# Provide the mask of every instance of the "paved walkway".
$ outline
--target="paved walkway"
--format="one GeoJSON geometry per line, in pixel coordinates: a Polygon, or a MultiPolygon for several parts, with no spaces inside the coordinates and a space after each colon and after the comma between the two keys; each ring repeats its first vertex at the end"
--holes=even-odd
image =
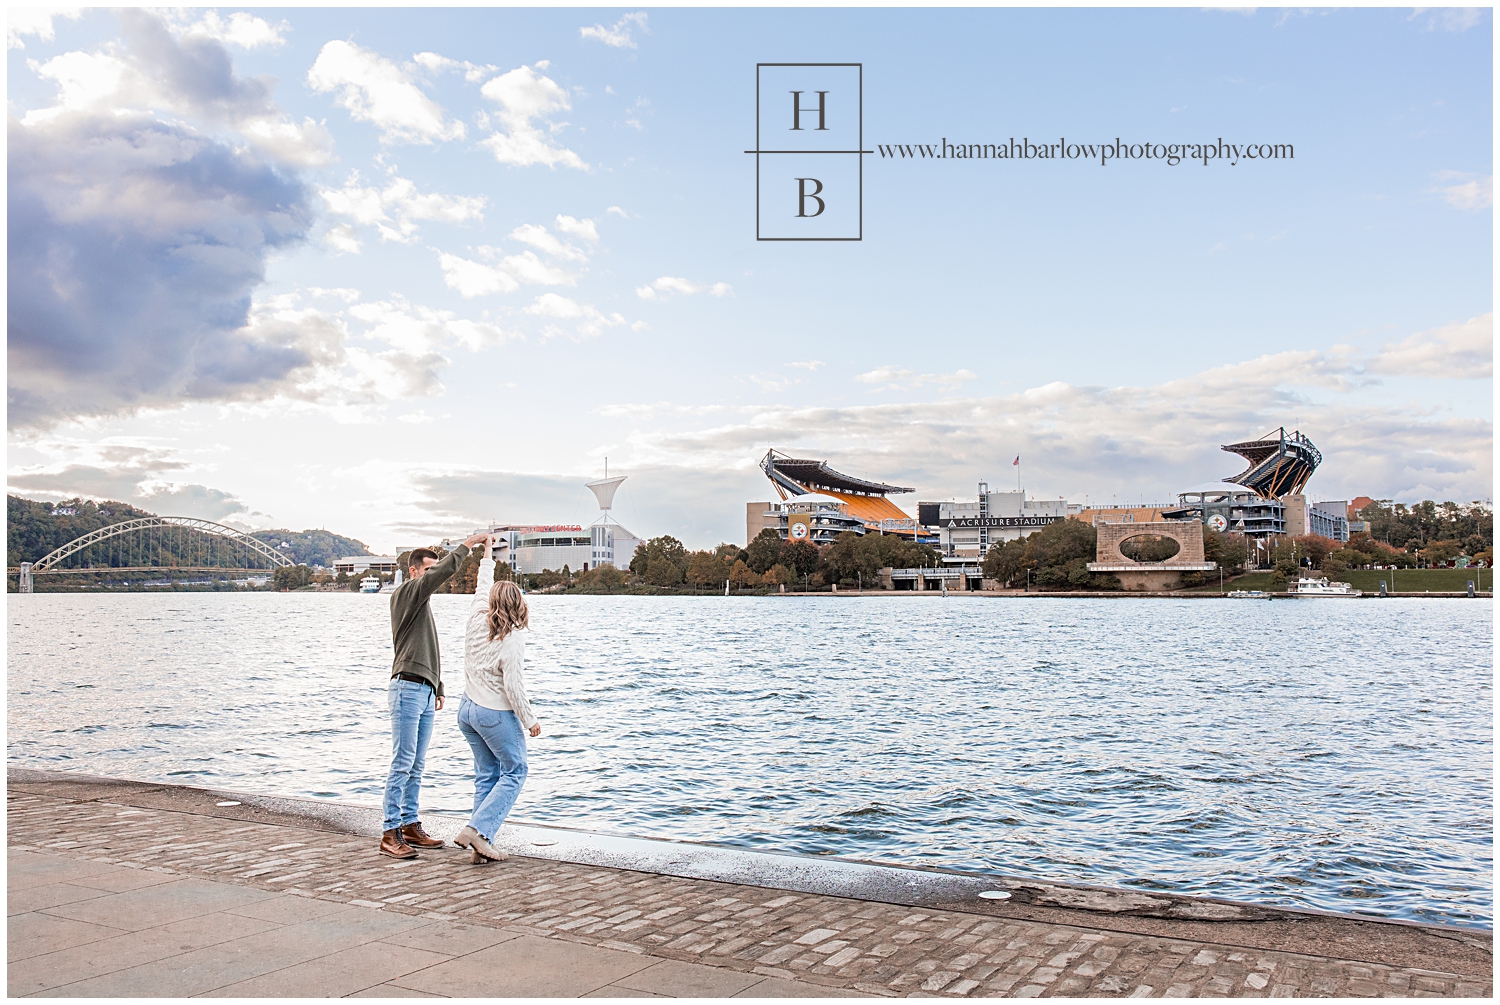
{"type": "MultiPolygon", "coordinates": [[[[8,994],[87,996],[581,996],[585,997],[1082,996],[1132,997],[1489,996],[1488,934],[1457,940],[1478,947],[1461,973],[943,910],[931,910],[521,857],[477,867],[459,850],[427,852],[416,862],[397,862],[375,855],[373,840],[320,827],[315,821],[234,819],[205,810],[161,809],[160,788],[17,785],[9,789],[8,994]]],[[[1440,947],[1447,936],[1417,933],[1440,947]]]]}

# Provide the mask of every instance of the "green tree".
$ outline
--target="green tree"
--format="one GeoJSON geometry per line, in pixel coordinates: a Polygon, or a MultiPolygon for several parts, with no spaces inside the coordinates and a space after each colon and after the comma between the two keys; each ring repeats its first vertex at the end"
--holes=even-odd
{"type": "Polygon", "coordinates": [[[630,571],[644,578],[651,563],[663,559],[676,567],[679,573],[679,581],[688,564],[688,553],[682,543],[674,537],[665,535],[648,540],[639,545],[630,563],[630,571]]]}
{"type": "Polygon", "coordinates": [[[455,573],[444,586],[445,592],[452,594],[472,594],[477,587],[479,564],[483,559],[485,548],[481,546],[474,549],[468,554],[455,573]]]}
{"type": "Polygon", "coordinates": [[[745,561],[752,570],[762,575],[779,561],[782,543],[781,535],[774,529],[765,527],[749,545],[745,561]]]}
{"type": "Polygon", "coordinates": [[[626,584],[626,573],[612,565],[602,564],[575,578],[575,584],[568,592],[594,594],[608,594],[620,592],[626,584]]]}
{"type": "Polygon", "coordinates": [[[667,558],[656,558],[650,560],[646,566],[645,573],[643,577],[647,583],[660,587],[669,587],[679,585],[683,580],[683,572],[679,567],[667,558]]]}
{"type": "Polygon", "coordinates": [[[272,580],[273,588],[278,591],[293,590],[309,585],[312,578],[312,569],[304,564],[286,567],[280,567],[274,570],[272,580]]]}
{"type": "Polygon", "coordinates": [[[791,569],[800,577],[812,574],[817,568],[821,557],[818,546],[807,540],[797,541],[788,540],[783,542],[779,555],[779,563],[791,569]]]}
{"type": "Polygon", "coordinates": [[[1097,532],[1091,524],[1069,519],[1056,522],[1026,537],[989,548],[984,566],[984,577],[1012,586],[1025,582],[1029,570],[1031,584],[1061,588],[1119,589],[1120,585],[1117,576],[1088,573],[1087,566],[1096,554],[1097,532]]]}

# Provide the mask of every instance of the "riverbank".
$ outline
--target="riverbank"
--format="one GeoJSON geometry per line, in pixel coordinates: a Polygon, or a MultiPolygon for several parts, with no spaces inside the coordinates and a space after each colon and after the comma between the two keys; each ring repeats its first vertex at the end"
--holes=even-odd
{"type": "MultiPolygon", "coordinates": [[[[13,995],[404,995],[413,992],[452,995],[900,996],[1429,995],[1488,997],[1492,933],[1214,900],[756,853],[529,826],[506,827],[499,842],[512,859],[479,868],[451,847],[403,864],[377,856],[378,811],[361,807],[12,768],[8,773],[11,948],[8,991],[13,995]],[[981,899],[984,888],[1011,893],[1009,900],[981,899]]],[[[449,837],[463,821],[429,816],[428,829],[449,837]]]]}

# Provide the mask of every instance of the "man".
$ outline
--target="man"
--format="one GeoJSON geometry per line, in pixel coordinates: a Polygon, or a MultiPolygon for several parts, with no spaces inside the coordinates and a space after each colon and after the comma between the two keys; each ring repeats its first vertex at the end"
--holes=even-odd
{"type": "Polygon", "coordinates": [[[385,789],[383,834],[378,851],[396,859],[416,858],[416,848],[442,848],[443,842],[428,835],[418,820],[419,792],[435,711],[443,709],[444,698],[437,631],[429,603],[430,596],[455,573],[473,546],[486,540],[484,533],[470,537],[439,562],[434,551],[418,547],[410,555],[408,578],[391,597],[391,625],[395,655],[388,690],[388,705],[392,721],[393,758],[385,789]]]}

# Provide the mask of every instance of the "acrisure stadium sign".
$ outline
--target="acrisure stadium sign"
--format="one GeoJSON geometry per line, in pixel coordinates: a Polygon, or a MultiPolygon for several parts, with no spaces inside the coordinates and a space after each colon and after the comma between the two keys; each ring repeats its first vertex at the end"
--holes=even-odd
{"type": "Polygon", "coordinates": [[[937,523],[938,527],[972,528],[1042,527],[1067,518],[1063,516],[1043,516],[997,517],[966,517],[940,518],[937,523]]]}

